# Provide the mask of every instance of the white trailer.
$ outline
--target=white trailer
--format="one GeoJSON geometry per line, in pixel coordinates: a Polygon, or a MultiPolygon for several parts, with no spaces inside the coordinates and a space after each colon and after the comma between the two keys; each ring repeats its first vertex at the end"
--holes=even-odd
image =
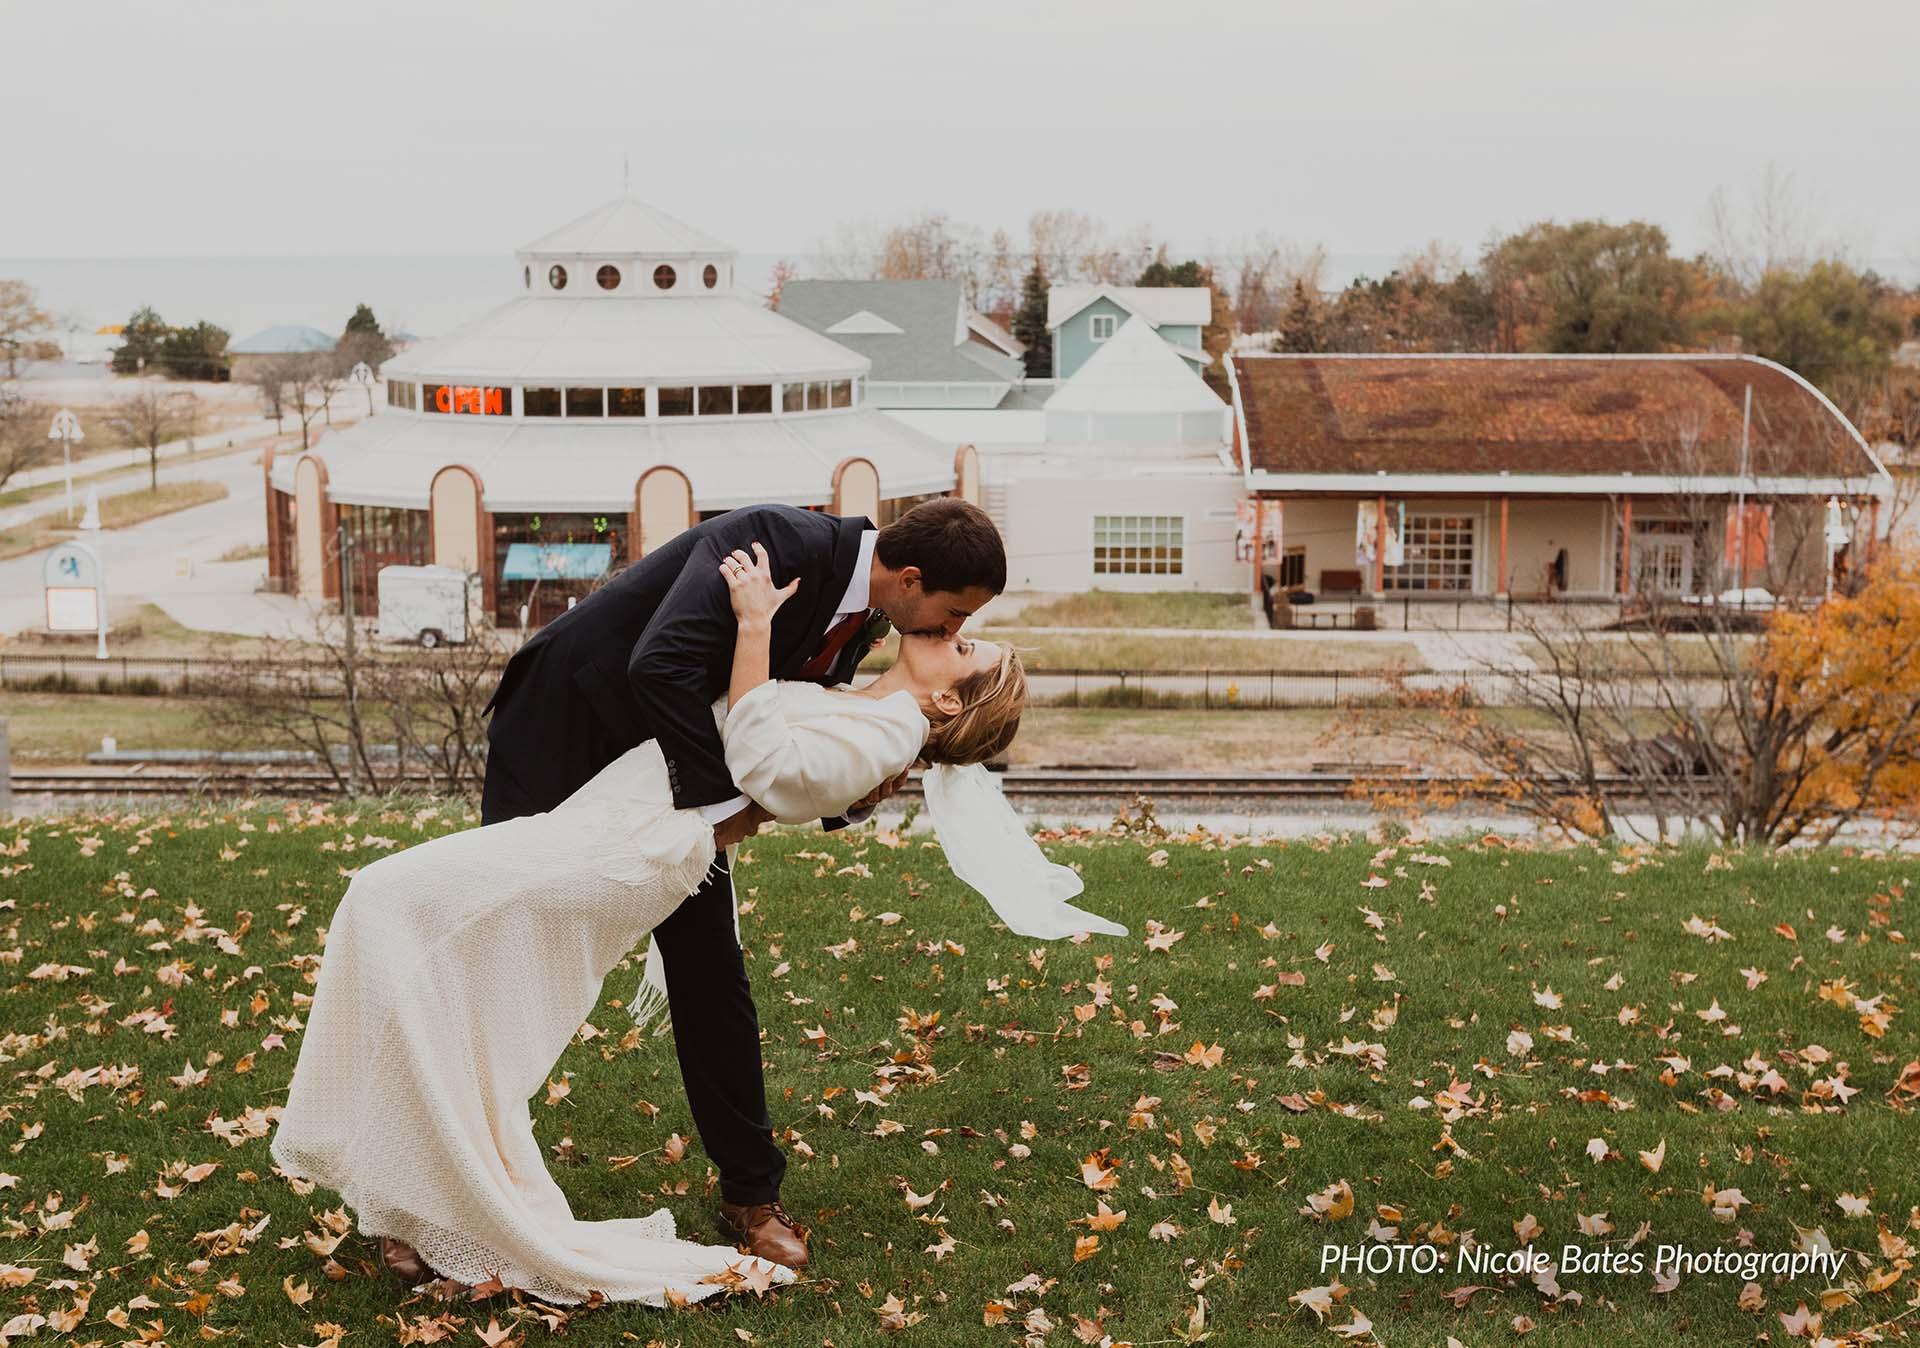
{"type": "Polygon", "coordinates": [[[417,644],[430,650],[449,642],[464,643],[469,638],[469,624],[480,622],[483,600],[480,574],[439,566],[388,565],[380,570],[377,581],[379,609],[377,635],[380,639],[417,644]]]}

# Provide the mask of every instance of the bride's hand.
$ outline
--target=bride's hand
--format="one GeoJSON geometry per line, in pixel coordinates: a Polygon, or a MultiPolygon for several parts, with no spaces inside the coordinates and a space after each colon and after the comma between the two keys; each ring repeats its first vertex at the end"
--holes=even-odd
{"type": "Polygon", "coordinates": [[[800,582],[798,576],[785,587],[775,588],[766,549],[758,542],[753,542],[751,558],[744,550],[736,549],[720,563],[720,570],[727,583],[733,612],[740,624],[769,623],[780,606],[795,593],[800,582]]]}

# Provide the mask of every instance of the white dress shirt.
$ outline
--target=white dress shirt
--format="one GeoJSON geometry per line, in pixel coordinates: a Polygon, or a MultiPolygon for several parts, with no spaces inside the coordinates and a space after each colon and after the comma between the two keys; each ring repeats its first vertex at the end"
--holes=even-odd
{"type": "MultiPolygon", "coordinates": [[[[870,608],[871,571],[877,543],[877,529],[866,529],[861,534],[856,562],[850,582],[837,607],[829,626],[829,630],[850,615],[863,612],[870,608]]],[[[737,795],[731,799],[698,808],[703,819],[710,824],[716,825],[745,808],[749,802],[745,795],[737,795]]]]}

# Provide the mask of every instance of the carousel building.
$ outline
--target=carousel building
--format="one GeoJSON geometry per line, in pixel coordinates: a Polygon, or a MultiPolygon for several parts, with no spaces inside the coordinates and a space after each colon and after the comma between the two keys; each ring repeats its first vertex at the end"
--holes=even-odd
{"type": "Polygon", "coordinates": [[[480,574],[488,611],[510,622],[527,603],[535,624],[549,619],[604,574],[652,550],[702,518],[748,504],[773,502],[868,516],[881,525],[928,496],[958,493],[977,500],[980,474],[973,449],[944,444],[866,405],[868,358],[764,307],[734,285],[735,249],[631,199],[613,201],[517,251],[514,298],[444,338],[422,342],[385,364],[386,401],[379,414],[326,438],[308,452],[267,458],[269,577],[283,588],[316,600],[350,599],[356,614],[376,611],[378,571],[386,565],[439,565],[480,574]]]}

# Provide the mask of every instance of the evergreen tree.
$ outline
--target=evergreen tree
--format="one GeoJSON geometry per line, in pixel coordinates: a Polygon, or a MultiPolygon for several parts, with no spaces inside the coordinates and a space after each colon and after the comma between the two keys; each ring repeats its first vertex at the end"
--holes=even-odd
{"type": "Polygon", "coordinates": [[[1051,339],[1047,324],[1048,283],[1043,265],[1037,256],[1023,281],[1020,304],[1014,316],[1012,328],[1014,336],[1026,346],[1024,361],[1027,378],[1050,378],[1053,372],[1051,339]]]}
{"type": "Polygon", "coordinates": [[[347,322],[342,336],[336,344],[336,351],[345,367],[350,368],[354,363],[363,362],[376,372],[393,353],[393,346],[368,304],[359,303],[347,322]]]}
{"type": "Polygon", "coordinates": [[[114,372],[123,374],[138,373],[159,360],[168,329],[160,315],[149,306],[143,306],[130,317],[122,332],[123,342],[114,352],[111,367],[114,372]]]}
{"type": "Polygon", "coordinates": [[[230,333],[216,324],[203,320],[191,326],[167,329],[159,347],[158,363],[171,378],[215,382],[225,381],[230,373],[227,352],[230,333]]]}

